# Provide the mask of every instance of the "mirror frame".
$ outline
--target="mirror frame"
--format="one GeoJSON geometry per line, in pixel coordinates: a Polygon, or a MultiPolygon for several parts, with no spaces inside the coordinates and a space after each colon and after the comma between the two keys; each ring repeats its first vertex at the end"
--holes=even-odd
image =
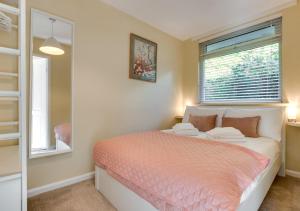
{"type": "Polygon", "coordinates": [[[29,117],[28,126],[29,124],[28,131],[28,137],[29,142],[28,147],[29,147],[28,154],[29,159],[38,158],[44,157],[73,152],[74,148],[74,51],[75,29],[75,24],[73,21],[42,11],[37,9],[31,8],[30,13],[30,55],[30,65],[29,86],[29,114],[28,112],[29,117]],[[67,23],[71,25],[72,27],[72,35],[71,40],[72,38],[71,63],[71,117],[71,137],[70,150],[59,151],[51,152],[47,152],[33,155],[31,152],[32,152],[31,147],[31,123],[32,97],[32,69],[33,65],[32,63],[32,59],[35,54],[33,52],[33,26],[32,21],[33,17],[33,13],[38,13],[45,16],[52,17],[56,19],[67,23]]]}

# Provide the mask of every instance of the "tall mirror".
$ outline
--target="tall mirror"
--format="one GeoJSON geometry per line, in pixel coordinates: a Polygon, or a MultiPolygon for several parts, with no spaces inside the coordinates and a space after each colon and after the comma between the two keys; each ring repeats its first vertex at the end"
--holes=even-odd
{"type": "Polygon", "coordinates": [[[31,11],[31,67],[30,82],[31,88],[30,111],[30,158],[40,157],[69,152],[71,152],[73,144],[72,133],[72,80],[73,48],[73,32],[74,24],[68,20],[48,14],[44,12],[33,9],[31,11]]]}

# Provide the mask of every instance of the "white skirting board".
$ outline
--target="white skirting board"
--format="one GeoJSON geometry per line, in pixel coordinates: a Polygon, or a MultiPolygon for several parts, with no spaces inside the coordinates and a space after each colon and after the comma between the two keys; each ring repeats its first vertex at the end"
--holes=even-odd
{"type": "Polygon", "coordinates": [[[286,174],[293,177],[298,178],[300,178],[300,172],[298,171],[290,170],[286,169],[286,174]]]}
{"type": "Polygon", "coordinates": [[[31,189],[28,190],[28,198],[38,195],[43,193],[61,188],[74,184],[87,180],[94,178],[95,174],[95,172],[90,172],[88,173],[74,177],[61,181],[53,183],[51,183],[46,185],[31,189]]]}
{"type": "MultiPolygon", "coordinates": [[[[43,193],[61,188],[74,184],[90,179],[94,178],[95,174],[95,172],[89,172],[89,173],[74,177],[61,181],[53,183],[48,184],[44,186],[42,186],[28,190],[28,198],[38,195],[43,193]]],[[[286,169],[286,174],[293,177],[300,178],[300,172],[286,169]]]]}

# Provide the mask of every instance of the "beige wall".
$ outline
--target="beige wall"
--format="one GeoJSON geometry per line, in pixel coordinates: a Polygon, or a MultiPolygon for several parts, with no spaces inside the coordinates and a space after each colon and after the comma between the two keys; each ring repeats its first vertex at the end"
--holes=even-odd
{"type": "MultiPolygon", "coordinates": [[[[297,103],[300,105],[300,37],[300,5],[288,9],[283,12],[283,21],[282,44],[282,66],[283,88],[283,98],[284,102],[288,102],[292,101],[297,103]]],[[[189,40],[184,42],[184,58],[183,91],[183,102],[190,101],[194,103],[198,103],[197,94],[198,96],[198,90],[197,86],[198,82],[197,78],[198,74],[198,59],[199,61],[198,43],[189,40]]],[[[298,171],[300,171],[300,128],[296,128],[287,126],[287,169],[298,171]]],[[[300,109],[298,118],[300,118],[300,109]]]]}
{"type": "Polygon", "coordinates": [[[74,149],[73,153],[30,160],[28,164],[28,182],[29,188],[40,186],[93,171],[92,151],[94,142],[118,135],[131,132],[149,130],[169,127],[172,122],[179,106],[181,105],[181,87],[182,53],[183,43],[129,16],[103,4],[98,0],[75,0],[28,0],[28,18],[30,14],[29,8],[33,7],[71,20],[75,23],[74,82],[74,149]],[[158,74],[157,83],[152,83],[128,79],[129,53],[129,34],[132,32],[158,43],[158,74]]]}
{"type": "Polygon", "coordinates": [[[198,101],[198,78],[199,52],[198,43],[191,40],[188,40],[184,42],[184,73],[182,76],[182,81],[183,101],[183,105],[191,103],[192,104],[196,104],[198,101]]]}
{"type": "Polygon", "coordinates": [[[71,81],[72,73],[71,75],[72,57],[71,53],[72,49],[69,45],[60,44],[65,52],[63,55],[57,56],[50,56],[39,51],[40,46],[44,43],[44,39],[34,38],[33,41],[33,53],[37,56],[41,56],[49,58],[50,67],[49,88],[49,95],[50,93],[49,101],[50,105],[49,107],[50,117],[49,121],[51,126],[50,131],[50,143],[52,146],[56,144],[55,134],[54,131],[54,127],[60,124],[65,123],[71,123],[71,81]]]}
{"type": "MultiPolygon", "coordinates": [[[[295,102],[300,106],[300,42],[300,5],[298,2],[298,5],[289,9],[285,10],[283,14],[283,33],[282,50],[283,58],[282,62],[283,84],[283,92],[285,99],[289,102],[295,102]]],[[[298,171],[300,171],[300,128],[298,128],[287,126],[287,169],[298,171]]],[[[300,120],[300,108],[298,106],[298,120],[300,120]]]]}

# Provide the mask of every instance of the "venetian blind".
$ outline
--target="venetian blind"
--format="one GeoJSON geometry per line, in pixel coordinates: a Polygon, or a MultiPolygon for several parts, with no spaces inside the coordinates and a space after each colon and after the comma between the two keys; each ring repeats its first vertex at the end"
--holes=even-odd
{"type": "Polygon", "coordinates": [[[201,54],[200,59],[200,100],[202,103],[251,102],[281,102],[281,17],[240,31],[205,42],[200,44],[200,50],[201,54]]]}

